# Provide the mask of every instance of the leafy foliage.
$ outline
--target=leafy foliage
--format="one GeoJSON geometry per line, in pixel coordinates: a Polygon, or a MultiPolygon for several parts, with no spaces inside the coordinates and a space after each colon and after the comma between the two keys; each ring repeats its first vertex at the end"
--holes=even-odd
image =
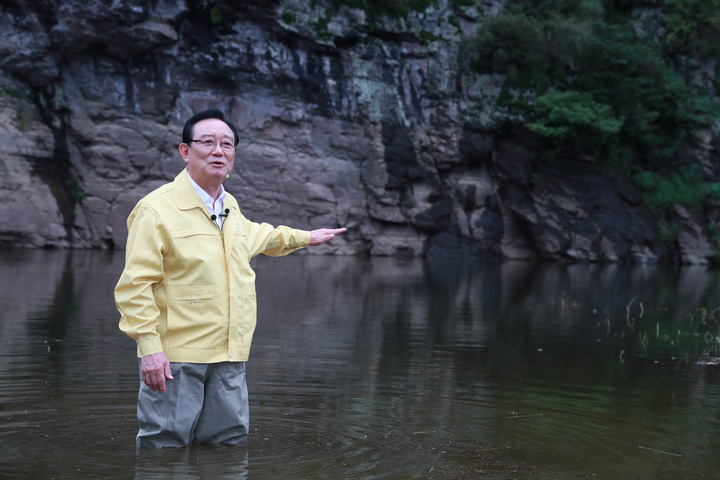
{"type": "Polygon", "coordinates": [[[378,0],[332,0],[332,3],[337,6],[344,5],[365,10],[372,15],[386,15],[398,17],[406,17],[412,11],[419,12],[423,12],[428,9],[431,5],[436,4],[438,0],[386,0],[382,1],[378,0]]]}
{"type": "Polygon", "coordinates": [[[572,85],[580,90],[590,92],[598,101],[611,105],[615,114],[626,119],[620,141],[635,150],[660,149],[667,157],[677,150],[687,133],[702,125],[707,125],[720,110],[718,103],[695,87],[690,86],[664,61],[656,47],[640,40],[627,26],[598,23],[585,41],[583,48],[577,58],[577,79],[572,85]]]}
{"type": "Polygon", "coordinates": [[[500,70],[507,75],[507,81],[510,86],[521,86],[525,88],[531,88],[536,86],[540,83],[537,78],[545,75],[544,68],[546,57],[543,46],[543,30],[537,22],[524,14],[517,15],[502,15],[488,18],[471,42],[471,65],[476,71],[485,72],[492,72],[500,70]]]}
{"type": "Polygon", "coordinates": [[[689,172],[664,175],[648,171],[641,171],[634,176],[635,181],[642,191],[646,203],[653,212],[657,214],[674,204],[682,204],[694,208],[698,208],[703,200],[710,192],[711,187],[702,180],[700,174],[694,169],[689,172]]]}
{"type": "Polygon", "coordinates": [[[222,23],[222,12],[220,8],[214,5],[210,11],[210,19],[212,24],[217,24],[222,23]]]}
{"type": "MultiPolygon", "coordinates": [[[[657,39],[638,36],[628,17],[618,10],[629,7],[621,2],[604,2],[600,0],[517,0],[510,2],[502,14],[485,20],[480,29],[464,46],[470,67],[477,72],[504,74],[506,88],[533,92],[538,100],[531,106],[533,115],[527,119],[528,128],[550,139],[575,142],[586,141],[592,149],[601,145],[605,155],[615,152],[635,152],[631,156],[652,169],[671,158],[693,130],[711,124],[720,114],[720,103],[709,93],[689,84],[674,70],[670,61],[663,56],[664,48],[657,39]]],[[[690,18],[708,28],[698,38],[713,38],[716,33],[714,15],[720,20],[720,0],[676,0],[667,2],[674,16],[690,25],[690,18]]],[[[676,44],[693,46],[691,37],[676,44]]],[[[683,30],[678,26],[674,31],[677,38],[683,30]]]]}
{"type": "Polygon", "coordinates": [[[720,57],[720,0],[672,0],[667,2],[670,11],[670,15],[667,23],[668,31],[666,42],[669,50],[675,53],[696,55],[702,58],[707,57],[720,57]]]}
{"type": "MultiPolygon", "coordinates": [[[[439,0],[330,0],[330,3],[336,7],[345,6],[362,10],[366,12],[370,28],[373,29],[377,26],[377,21],[384,17],[407,18],[411,12],[416,12],[421,13],[426,11],[431,7],[440,8],[441,4],[439,0]]],[[[477,0],[450,0],[450,5],[454,7],[468,7],[477,5],[477,0]]],[[[441,39],[423,30],[418,37],[421,42],[425,44],[441,39]]],[[[460,32],[460,22],[454,13],[450,13],[445,20],[455,27],[460,32]]],[[[314,7],[317,0],[312,0],[314,7]]]]}
{"type": "Polygon", "coordinates": [[[581,142],[587,145],[604,140],[617,134],[624,121],[613,116],[612,109],[609,105],[596,102],[589,92],[566,91],[564,92],[551,92],[537,98],[536,110],[539,114],[537,120],[526,125],[530,130],[547,137],[575,142],[581,142]]]}

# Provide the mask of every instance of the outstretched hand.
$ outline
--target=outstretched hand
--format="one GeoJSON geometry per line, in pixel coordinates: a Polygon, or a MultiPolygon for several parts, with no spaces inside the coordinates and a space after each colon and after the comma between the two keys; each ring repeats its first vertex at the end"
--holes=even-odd
{"type": "Polygon", "coordinates": [[[310,232],[311,236],[310,244],[308,245],[315,246],[320,245],[335,238],[335,235],[346,231],[346,228],[341,228],[339,229],[322,229],[314,230],[310,232]]]}

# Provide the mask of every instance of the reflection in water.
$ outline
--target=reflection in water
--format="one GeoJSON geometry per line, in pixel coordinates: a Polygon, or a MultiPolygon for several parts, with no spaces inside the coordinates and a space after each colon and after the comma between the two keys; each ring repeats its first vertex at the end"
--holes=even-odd
{"type": "Polygon", "coordinates": [[[138,452],[135,468],[134,480],[187,479],[242,480],[247,479],[248,453],[244,446],[231,448],[220,446],[212,446],[206,445],[191,448],[152,450],[142,450],[138,452]],[[228,457],[232,457],[232,461],[228,461],[228,457]]]}
{"type": "MultiPolygon", "coordinates": [[[[0,252],[0,442],[0,475],[4,478],[289,478],[335,479],[500,478],[575,478],[579,475],[606,478],[713,478],[720,464],[717,458],[720,392],[715,367],[697,367],[668,348],[671,328],[686,332],[688,321],[702,307],[711,311],[718,306],[718,272],[696,267],[673,269],[646,266],[552,265],[512,262],[486,264],[451,260],[403,260],[297,256],[254,260],[258,276],[259,322],[248,367],[251,414],[251,439],[242,447],[202,446],[137,454],[134,447],[135,409],[138,382],[133,343],[118,331],[112,291],[122,267],[122,252],[50,251],[0,252]]],[[[701,337],[685,335],[702,348],[701,337]]]]}

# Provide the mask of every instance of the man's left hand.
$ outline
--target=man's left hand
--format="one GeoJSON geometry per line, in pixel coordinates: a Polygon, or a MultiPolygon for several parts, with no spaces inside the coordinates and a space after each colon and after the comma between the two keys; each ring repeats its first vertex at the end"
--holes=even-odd
{"type": "Polygon", "coordinates": [[[342,228],[338,229],[322,229],[314,230],[310,232],[311,236],[310,245],[315,246],[320,245],[335,238],[335,235],[346,231],[346,228],[342,228]]]}

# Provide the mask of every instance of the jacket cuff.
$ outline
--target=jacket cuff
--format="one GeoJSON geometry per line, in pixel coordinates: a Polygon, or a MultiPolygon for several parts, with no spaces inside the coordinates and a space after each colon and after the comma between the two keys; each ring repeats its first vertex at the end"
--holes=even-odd
{"type": "Polygon", "coordinates": [[[144,338],[137,340],[137,349],[138,357],[143,357],[151,354],[163,352],[162,343],[159,336],[149,336],[144,338]]]}
{"type": "Polygon", "coordinates": [[[298,236],[298,240],[301,244],[301,246],[309,246],[311,240],[311,236],[310,231],[300,230],[298,236]]]}

